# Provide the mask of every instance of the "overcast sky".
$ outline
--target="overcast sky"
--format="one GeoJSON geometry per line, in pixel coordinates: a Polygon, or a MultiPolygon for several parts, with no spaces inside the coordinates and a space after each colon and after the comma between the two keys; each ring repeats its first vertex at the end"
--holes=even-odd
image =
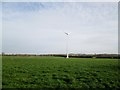
{"type": "Polygon", "coordinates": [[[5,2],[1,5],[3,5],[2,10],[3,10],[2,15],[3,15],[2,19],[3,29],[2,27],[3,32],[2,45],[3,52],[8,53],[34,53],[38,54],[55,53],[66,53],[66,37],[68,36],[63,33],[66,32],[70,33],[69,36],[69,53],[93,53],[91,54],[98,53],[118,53],[118,6],[117,2],[113,2],[109,3],[105,2],[103,3],[87,2],[83,3],[83,2],[78,3],[70,2],[63,3],[57,2],[59,3],[51,2],[42,2],[44,3],[33,2],[29,3],[29,2],[24,3],[16,2],[17,3],[13,2],[6,3],[5,2]]]}

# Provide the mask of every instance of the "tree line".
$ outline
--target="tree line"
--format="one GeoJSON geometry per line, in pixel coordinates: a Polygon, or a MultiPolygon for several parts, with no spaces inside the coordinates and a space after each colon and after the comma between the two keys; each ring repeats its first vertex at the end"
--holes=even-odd
{"type": "MultiPolygon", "coordinates": [[[[120,57],[120,55],[116,54],[69,54],[69,57],[72,58],[108,58],[119,59],[120,57]]],[[[66,57],[66,54],[8,54],[2,53],[2,56],[49,56],[62,57],[66,57]]]]}

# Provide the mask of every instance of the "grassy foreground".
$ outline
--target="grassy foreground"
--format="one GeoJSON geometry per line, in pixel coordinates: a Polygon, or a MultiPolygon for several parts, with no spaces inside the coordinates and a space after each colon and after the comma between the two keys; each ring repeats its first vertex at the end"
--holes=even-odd
{"type": "Polygon", "coordinates": [[[3,71],[2,76],[3,81],[2,82],[3,86],[1,87],[6,88],[57,88],[102,88],[118,88],[120,87],[120,83],[119,72],[118,74],[119,69],[118,60],[116,59],[105,59],[85,58],[70,58],[68,59],[60,57],[49,57],[29,56],[3,56],[2,63],[3,68],[2,66],[3,71]]]}

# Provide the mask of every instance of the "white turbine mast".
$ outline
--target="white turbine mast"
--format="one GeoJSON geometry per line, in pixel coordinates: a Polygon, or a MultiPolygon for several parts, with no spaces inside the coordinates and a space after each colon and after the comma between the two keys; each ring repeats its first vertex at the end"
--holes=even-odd
{"type": "Polygon", "coordinates": [[[66,54],[67,54],[66,58],[69,58],[68,46],[68,42],[69,36],[68,37],[69,33],[65,32],[63,32],[67,35],[66,44],[66,54]]]}

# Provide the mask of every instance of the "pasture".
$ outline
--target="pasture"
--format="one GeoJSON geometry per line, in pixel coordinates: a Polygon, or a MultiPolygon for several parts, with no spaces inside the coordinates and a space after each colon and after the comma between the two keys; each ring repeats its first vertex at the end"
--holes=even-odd
{"type": "Polygon", "coordinates": [[[3,88],[56,88],[54,89],[65,88],[67,89],[72,88],[76,89],[79,88],[118,88],[120,87],[120,83],[119,71],[120,66],[118,64],[118,60],[116,59],[107,59],[87,58],[71,58],[67,59],[62,57],[57,57],[33,56],[3,56],[2,59],[2,82],[3,88]]]}

